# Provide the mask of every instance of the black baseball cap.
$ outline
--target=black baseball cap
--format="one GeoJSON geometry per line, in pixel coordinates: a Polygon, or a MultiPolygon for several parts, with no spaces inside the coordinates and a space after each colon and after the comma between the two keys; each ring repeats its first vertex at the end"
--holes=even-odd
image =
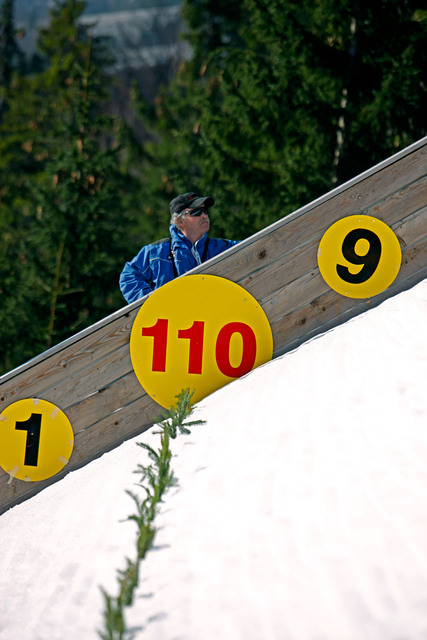
{"type": "Polygon", "coordinates": [[[210,207],[214,205],[214,199],[209,196],[200,196],[199,194],[192,192],[182,194],[174,198],[170,203],[170,213],[181,213],[184,209],[189,208],[197,208],[203,206],[210,207]]]}

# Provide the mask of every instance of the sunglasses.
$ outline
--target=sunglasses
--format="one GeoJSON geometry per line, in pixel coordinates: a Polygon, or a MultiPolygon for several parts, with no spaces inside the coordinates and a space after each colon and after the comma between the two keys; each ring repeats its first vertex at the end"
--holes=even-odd
{"type": "Polygon", "coordinates": [[[202,215],[204,213],[208,215],[209,215],[209,211],[206,208],[202,207],[201,208],[195,209],[191,211],[187,212],[191,217],[198,217],[202,215]]]}

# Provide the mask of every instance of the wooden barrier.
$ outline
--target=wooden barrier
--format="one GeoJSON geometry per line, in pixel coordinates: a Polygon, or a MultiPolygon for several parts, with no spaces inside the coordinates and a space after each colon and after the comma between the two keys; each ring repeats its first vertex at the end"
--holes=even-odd
{"type": "MultiPolygon", "coordinates": [[[[190,272],[211,274],[227,278],[241,285],[260,302],[271,324],[275,357],[294,349],[305,341],[363,312],[427,277],[427,137],[352,180],[245,240],[231,249],[190,272]],[[318,245],[325,231],[336,221],[353,214],[373,216],[391,226],[399,241],[402,252],[402,264],[396,279],[386,291],[369,299],[354,299],[338,294],[327,285],[320,273],[317,262],[318,245]]],[[[0,412],[13,402],[25,398],[37,398],[51,401],[65,412],[74,429],[75,443],[70,461],[63,471],[46,481],[26,482],[12,478],[0,469],[0,513],[35,494],[66,474],[150,427],[163,410],[144,391],[133,372],[129,350],[129,338],[134,319],[145,298],[127,306],[0,378],[0,412]]]]}

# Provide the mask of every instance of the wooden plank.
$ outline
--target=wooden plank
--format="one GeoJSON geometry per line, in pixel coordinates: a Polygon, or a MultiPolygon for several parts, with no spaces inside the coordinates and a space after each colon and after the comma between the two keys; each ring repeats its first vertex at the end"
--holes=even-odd
{"type": "Polygon", "coordinates": [[[87,367],[67,377],[60,380],[54,385],[45,390],[38,391],[47,399],[51,399],[52,402],[56,402],[62,399],[62,404],[64,408],[81,401],[93,393],[108,386],[115,380],[124,376],[133,370],[129,350],[129,345],[125,344],[95,361],[87,367]]]}
{"type": "Polygon", "coordinates": [[[1,378],[0,411],[11,402],[24,397],[32,397],[41,390],[46,390],[58,383],[59,379],[71,376],[115,349],[128,343],[129,339],[129,333],[138,310],[137,308],[117,317],[114,322],[100,326],[99,330],[87,334],[79,341],[75,341],[70,344],[66,340],[62,345],[62,349],[56,351],[48,358],[36,361],[32,367],[23,367],[22,372],[15,369],[16,375],[5,377],[5,381],[1,378]]]}
{"type": "Polygon", "coordinates": [[[133,371],[116,381],[107,387],[100,388],[97,392],[89,396],[78,403],[66,409],[66,413],[73,427],[75,433],[90,428],[117,411],[145,395],[146,393],[138,381],[133,371]]]}
{"type": "MultiPolygon", "coordinates": [[[[427,232],[427,205],[419,209],[392,225],[392,229],[398,238],[401,245],[402,250],[411,245],[415,244],[418,240],[422,240],[425,236],[427,232]]],[[[426,201],[427,199],[427,193],[426,195],[426,201]]]]}
{"type": "Polygon", "coordinates": [[[128,432],[136,433],[144,431],[147,424],[151,424],[159,417],[163,415],[164,411],[163,407],[159,406],[150,396],[144,393],[141,397],[120,409],[113,414],[99,421],[96,425],[96,429],[92,427],[80,432],[78,445],[82,453],[84,459],[90,459],[96,452],[100,444],[101,449],[114,443],[120,443],[129,437],[128,432]]]}

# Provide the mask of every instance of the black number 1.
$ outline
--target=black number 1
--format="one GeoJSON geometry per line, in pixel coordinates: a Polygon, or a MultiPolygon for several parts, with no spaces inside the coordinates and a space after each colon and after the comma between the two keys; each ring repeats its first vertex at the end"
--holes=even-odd
{"type": "Polygon", "coordinates": [[[38,462],[39,447],[41,426],[42,414],[32,413],[29,419],[25,421],[17,421],[14,429],[27,431],[26,447],[24,464],[30,466],[37,466],[38,462]]]}
{"type": "Polygon", "coordinates": [[[350,231],[344,239],[342,247],[342,253],[348,262],[358,265],[363,265],[362,269],[356,274],[352,274],[347,267],[337,264],[336,269],[339,276],[344,281],[349,283],[360,284],[365,282],[372,276],[376,269],[380,260],[382,248],[380,238],[373,232],[368,229],[361,228],[350,231]],[[356,242],[361,239],[366,239],[369,243],[369,249],[366,255],[361,256],[355,253],[356,242]]]}

